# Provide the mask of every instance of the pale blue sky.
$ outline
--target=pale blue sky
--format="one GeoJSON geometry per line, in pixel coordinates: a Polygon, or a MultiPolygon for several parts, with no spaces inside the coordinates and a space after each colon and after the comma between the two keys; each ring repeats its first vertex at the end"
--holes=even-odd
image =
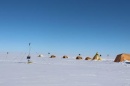
{"type": "Polygon", "coordinates": [[[107,54],[114,56],[121,53],[130,53],[130,38],[129,34],[130,30],[130,1],[128,0],[0,0],[0,51],[6,51],[11,52],[18,51],[22,52],[27,51],[28,47],[28,43],[31,42],[32,52],[42,52],[45,54],[49,53],[64,55],[64,54],[71,55],[76,55],[80,54],[86,56],[91,56],[97,52],[98,52],[103,55],[102,56],[106,57],[107,54]]]}

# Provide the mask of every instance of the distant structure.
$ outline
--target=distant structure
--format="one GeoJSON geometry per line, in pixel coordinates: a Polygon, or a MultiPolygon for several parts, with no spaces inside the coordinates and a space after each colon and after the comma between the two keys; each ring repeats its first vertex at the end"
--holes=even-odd
{"type": "Polygon", "coordinates": [[[51,55],[50,58],[56,58],[56,56],[55,55],[51,55]]]}
{"type": "Polygon", "coordinates": [[[64,55],[63,58],[68,58],[68,56],[64,55]]]}
{"type": "Polygon", "coordinates": [[[31,56],[29,54],[27,57],[28,63],[30,63],[31,56]]]}
{"type": "Polygon", "coordinates": [[[89,57],[86,57],[85,60],[93,60],[89,57]]]}
{"type": "Polygon", "coordinates": [[[30,47],[31,43],[29,43],[29,53],[27,57],[28,63],[33,63],[29,60],[31,59],[30,53],[31,49],[31,45],[30,47]]]}
{"type": "Polygon", "coordinates": [[[103,59],[99,56],[102,56],[98,54],[98,51],[93,58],[92,60],[99,60],[99,61],[103,59]]]}
{"type": "Polygon", "coordinates": [[[39,57],[43,57],[43,55],[41,54],[39,55],[37,56],[39,57]]]}
{"type": "Polygon", "coordinates": [[[130,61],[130,54],[126,54],[124,53],[122,54],[118,54],[115,59],[114,62],[121,62],[126,61],[130,61]]]}
{"type": "Polygon", "coordinates": [[[81,60],[82,58],[80,55],[82,54],[79,54],[76,58],[77,60],[81,60]]]}

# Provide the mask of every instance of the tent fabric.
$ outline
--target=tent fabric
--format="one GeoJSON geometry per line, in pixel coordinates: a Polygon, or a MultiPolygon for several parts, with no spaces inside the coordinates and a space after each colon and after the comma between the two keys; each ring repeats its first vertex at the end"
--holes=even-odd
{"type": "Polygon", "coordinates": [[[98,53],[96,53],[92,60],[100,60],[98,61],[102,60],[102,59],[98,53]]]}
{"type": "Polygon", "coordinates": [[[64,55],[63,58],[68,58],[68,56],[64,55]]]}
{"type": "Polygon", "coordinates": [[[50,59],[51,58],[55,58],[56,56],[55,55],[51,55],[50,59]]]}
{"type": "Polygon", "coordinates": [[[91,60],[91,58],[90,57],[86,57],[85,60],[91,60]]]}
{"type": "Polygon", "coordinates": [[[122,62],[126,60],[130,61],[130,54],[118,54],[115,59],[114,62],[122,62]]]}
{"type": "Polygon", "coordinates": [[[81,56],[77,56],[76,58],[77,60],[81,60],[83,58],[81,56]]]}

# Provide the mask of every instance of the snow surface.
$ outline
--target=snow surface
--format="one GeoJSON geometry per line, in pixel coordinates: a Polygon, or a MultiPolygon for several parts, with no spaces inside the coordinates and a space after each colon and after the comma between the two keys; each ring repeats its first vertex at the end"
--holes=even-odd
{"type": "Polygon", "coordinates": [[[73,58],[64,59],[62,58],[57,58],[41,57],[43,58],[37,57],[36,56],[31,59],[34,62],[30,64],[27,64],[26,58],[22,57],[23,58],[15,57],[4,57],[6,58],[0,57],[0,86],[130,86],[130,64],[123,63],[116,63],[111,60],[96,61],[76,60],[73,58]]]}

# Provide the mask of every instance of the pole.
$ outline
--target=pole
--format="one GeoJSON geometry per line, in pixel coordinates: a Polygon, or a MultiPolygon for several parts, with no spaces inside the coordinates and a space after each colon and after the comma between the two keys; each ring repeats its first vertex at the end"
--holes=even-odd
{"type": "Polygon", "coordinates": [[[9,52],[6,53],[5,61],[7,61],[8,56],[9,52]]]}
{"type": "Polygon", "coordinates": [[[30,57],[31,46],[30,47],[31,43],[29,43],[29,55],[30,57]]]}
{"type": "Polygon", "coordinates": [[[50,53],[48,53],[48,57],[50,57],[50,53]]]}
{"type": "Polygon", "coordinates": [[[30,54],[31,48],[30,44],[31,46],[31,43],[29,43],[29,53],[27,57],[28,63],[32,63],[30,61],[31,57],[30,54]]]}

